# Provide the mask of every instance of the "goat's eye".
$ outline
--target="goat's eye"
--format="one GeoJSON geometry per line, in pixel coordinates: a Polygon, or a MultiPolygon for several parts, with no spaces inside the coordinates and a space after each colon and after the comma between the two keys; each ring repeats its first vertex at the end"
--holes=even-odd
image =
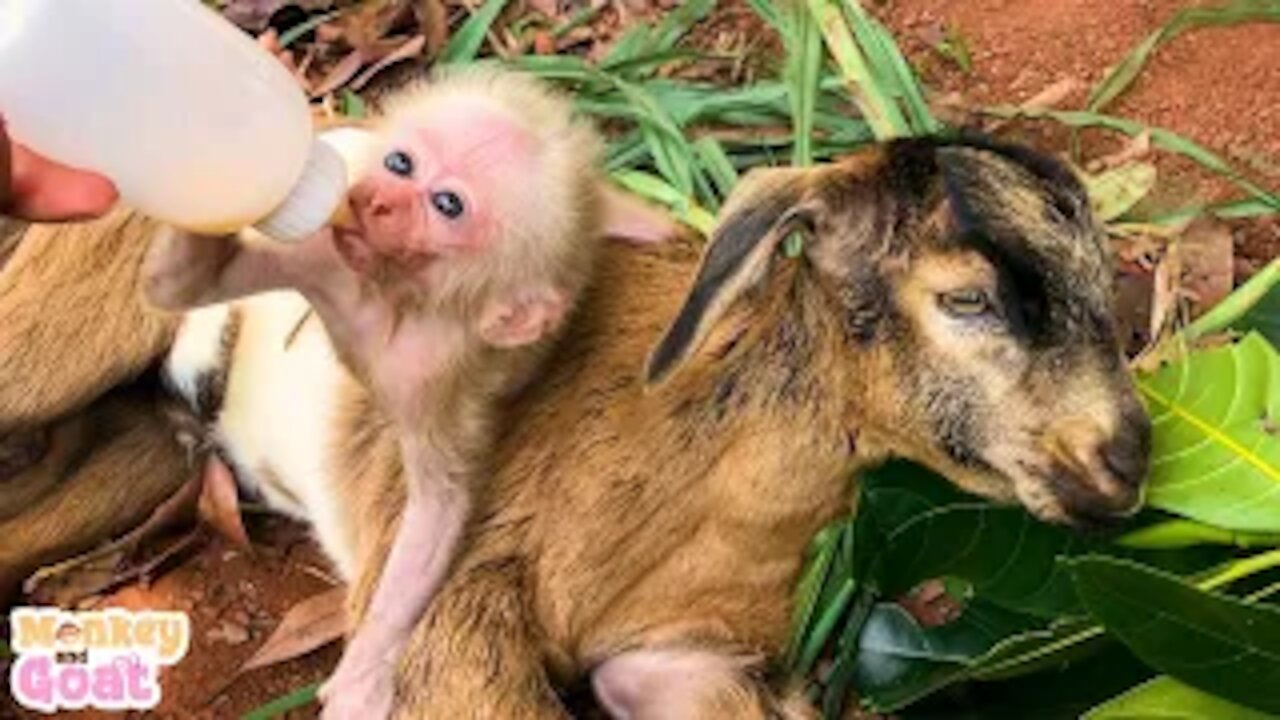
{"type": "Polygon", "coordinates": [[[431,194],[431,202],[434,208],[447,218],[451,219],[455,219],[461,216],[465,210],[465,206],[461,198],[455,193],[451,191],[438,191],[431,194]]]}
{"type": "Polygon", "coordinates": [[[940,306],[949,314],[960,317],[972,317],[987,313],[992,309],[992,305],[986,292],[978,289],[963,289],[943,293],[938,296],[940,306]]]}
{"type": "Polygon", "coordinates": [[[404,177],[410,177],[414,170],[414,163],[412,158],[407,153],[397,150],[391,152],[384,157],[384,167],[393,174],[404,177]]]}

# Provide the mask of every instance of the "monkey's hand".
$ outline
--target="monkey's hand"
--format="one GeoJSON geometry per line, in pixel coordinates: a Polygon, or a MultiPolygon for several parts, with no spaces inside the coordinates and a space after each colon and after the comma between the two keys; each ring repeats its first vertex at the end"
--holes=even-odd
{"type": "Polygon", "coordinates": [[[206,303],[226,267],[241,250],[240,241],[235,238],[202,238],[165,225],[161,228],[153,239],[143,264],[143,285],[147,299],[155,306],[163,310],[178,311],[206,303]]]}
{"type": "Polygon", "coordinates": [[[143,283],[147,299],[159,309],[175,311],[236,299],[244,296],[291,286],[298,276],[311,268],[310,253],[306,250],[286,246],[264,239],[256,241],[240,236],[211,237],[198,235],[167,226],[161,229],[153,239],[143,266],[143,283]]]}

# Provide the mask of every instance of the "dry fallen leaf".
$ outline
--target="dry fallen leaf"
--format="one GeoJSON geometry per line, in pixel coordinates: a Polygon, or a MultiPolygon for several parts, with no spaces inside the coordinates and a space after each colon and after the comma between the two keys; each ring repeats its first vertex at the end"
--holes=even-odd
{"type": "Polygon", "coordinates": [[[376,62],[351,81],[348,87],[354,91],[359,91],[380,72],[393,64],[413,58],[419,55],[427,44],[427,39],[423,36],[419,35],[406,42],[376,62]]]}
{"type": "Polygon", "coordinates": [[[1224,221],[1206,217],[1195,221],[1186,229],[1181,240],[1182,260],[1182,274],[1181,281],[1184,293],[1193,301],[1193,315],[1197,315],[1213,307],[1232,291],[1234,280],[1234,246],[1232,232],[1224,221]]]}
{"type": "Polygon", "coordinates": [[[273,15],[282,7],[287,4],[286,0],[230,0],[222,10],[224,16],[229,20],[242,28],[255,32],[260,32],[265,28],[273,15]]]}
{"type": "Polygon", "coordinates": [[[1150,319],[1148,333],[1150,345],[1157,345],[1173,327],[1178,316],[1181,297],[1182,257],[1181,242],[1175,242],[1170,244],[1156,266],[1153,279],[1150,319]]]}
{"type": "Polygon", "coordinates": [[[242,667],[240,673],[284,662],[307,654],[341,638],[346,629],[345,597],[347,588],[339,586],[302,601],[290,609],[274,632],[242,667]]]}
{"type": "Polygon", "coordinates": [[[959,618],[963,612],[964,606],[962,602],[952,597],[947,592],[943,582],[937,579],[931,579],[920,584],[909,593],[899,598],[896,602],[905,610],[923,627],[930,628],[945,625],[959,618]]]}
{"type": "Polygon", "coordinates": [[[235,546],[249,549],[250,543],[242,521],[239,504],[237,484],[230,470],[215,456],[211,455],[205,462],[201,477],[201,492],[198,502],[199,518],[235,546]]]}

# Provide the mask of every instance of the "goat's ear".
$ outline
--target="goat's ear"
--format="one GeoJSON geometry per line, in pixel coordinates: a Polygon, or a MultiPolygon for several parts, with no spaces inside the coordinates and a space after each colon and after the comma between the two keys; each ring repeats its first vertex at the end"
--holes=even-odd
{"type": "Polygon", "coordinates": [[[646,373],[648,383],[656,383],[667,377],[699,347],[715,324],[744,292],[756,285],[764,278],[779,245],[807,213],[801,206],[812,170],[786,168],[754,170],[743,179],[721,213],[721,219],[704,255],[695,280],[678,315],[650,357],[646,373]]]}

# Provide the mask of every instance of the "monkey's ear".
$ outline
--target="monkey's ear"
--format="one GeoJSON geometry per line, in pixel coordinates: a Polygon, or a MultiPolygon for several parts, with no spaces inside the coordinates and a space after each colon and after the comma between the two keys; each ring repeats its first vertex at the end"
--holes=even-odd
{"type": "Polygon", "coordinates": [[[549,335],[562,325],[569,311],[567,295],[556,288],[544,287],[522,293],[516,297],[493,301],[481,311],[478,331],[480,336],[488,345],[499,348],[513,348],[531,344],[549,335]]]}
{"type": "Polygon", "coordinates": [[[607,181],[601,181],[601,193],[603,204],[603,222],[606,237],[639,245],[661,243],[675,236],[680,226],[667,212],[620,188],[607,181]]]}
{"type": "Polygon", "coordinates": [[[780,244],[797,226],[810,222],[812,209],[802,204],[814,170],[786,168],[782,169],[758,169],[748,174],[734,191],[728,203],[721,213],[721,219],[704,255],[695,281],[678,315],[650,357],[646,373],[648,383],[656,383],[667,377],[700,346],[714,326],[741,296],[764,279],[780,244]]]}

